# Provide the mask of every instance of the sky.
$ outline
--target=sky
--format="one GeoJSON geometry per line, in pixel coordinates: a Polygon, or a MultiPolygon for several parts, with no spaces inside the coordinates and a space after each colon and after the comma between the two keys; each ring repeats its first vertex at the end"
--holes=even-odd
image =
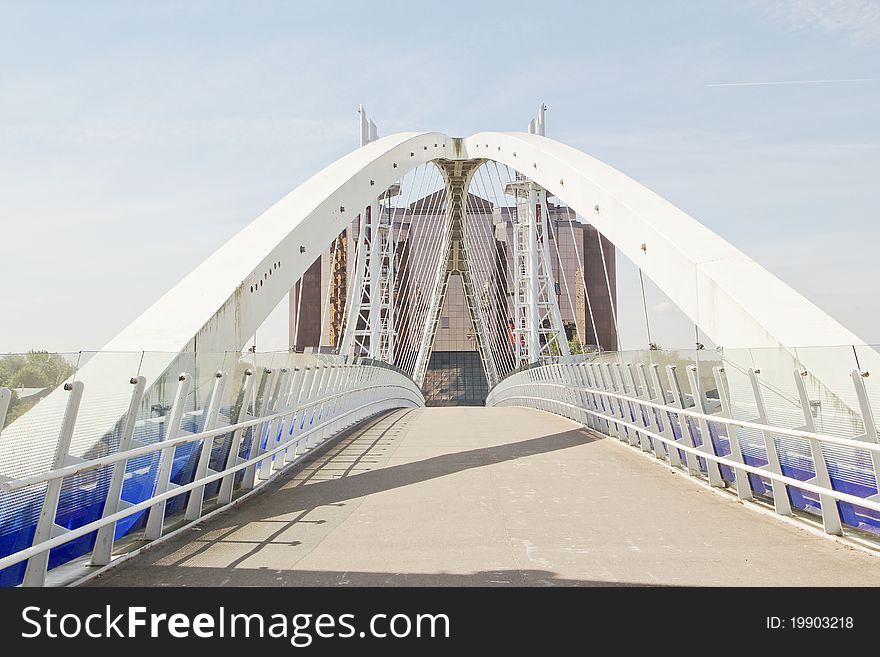
{"type": "MultiPolygon", "coordinates": [[[[880,0],[842,0],[530,2],[221,2],[0,1],[0,352],[93,350],[99,348],[224,242],[298,184],[357,145],[357,105],[363,102],[383,135],[402,130],[436,130],[461,137],[483,130],[523,130],[542,100],[548,105],[546,134],[603,160],[665,197],[742,250],[870,343],[880,343],[880,298],[871,292],[880,272],[878,215],[880,189],[880,0]]],[[[641,348],[647,343],[635,267],[621,262],[619,313],[623,348],[641,348]]],[[[665,346],[692,346],[694,332],[651,284],[647,299],[654,340],[665,346]]],[[[260,337],[260,349],[284,348],[286,335],[281,308],[260,337]]]]}

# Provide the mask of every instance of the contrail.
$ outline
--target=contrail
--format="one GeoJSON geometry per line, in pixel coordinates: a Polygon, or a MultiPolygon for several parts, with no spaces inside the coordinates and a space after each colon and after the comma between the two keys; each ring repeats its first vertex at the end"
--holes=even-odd
{"type": "Polygon", "coordinates": [[[710,87],[733,87],[756,86],[791,85],[816,84],[850,83],[867,82],[880,82],[880,78],[853,78],[849,79],[829,79],[801,80],[750,82],[718,83],[708,84],[703,86],[710,87]]]}

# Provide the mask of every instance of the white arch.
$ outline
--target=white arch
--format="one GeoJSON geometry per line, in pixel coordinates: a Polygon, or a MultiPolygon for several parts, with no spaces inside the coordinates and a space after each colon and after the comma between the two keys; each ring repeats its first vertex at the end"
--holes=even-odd
{"type": "Polygon", "coordinates": [[[469,157],[492,159],[516,169],[556,195],[605,235],[617,248],[649,276],[714,343],[725,348],[833,346],[865,344],[857,336],[739,250],[665,199],[608,165],[560,142],[536,134],[483,132],[464,139],[464,150],[469,157]]]}
{"type": "Polygon", "coordinates": [[[726,347],[789,347],[864,344],[858,337],[732,245],[663,198],[612,167],[560,142],[536,134],[484,132],[459,141],[440,133],[398,133],[373,142],[346,155],[307,180],[228,241],[105,346],[105,351],[155,351],[176,353],[185,350],[214,351],[239,350],[320,253],[369,202],[406,173],[421,164],[441,157],[453,159],[487,158],[508,165],[539,183],[588,220],[653,280],[716,345],[726,347]]]}
{"type": "Polygon", "coordinates": [[[440,133],[399,133],[372,142],[346,155],[307,180],[230,239],[105,346],[108,351],[168,351],[196,350],[208,352],[240,349],[319,255],[354,218],[393,183],[419,165],[437,158],[451,156],[452,139],[440,133]],[[282,266],[273,270],[273,264],[279,262],[282,266]],[[250,291],[252,285],[258,286],[255,292],[250,291]]]}

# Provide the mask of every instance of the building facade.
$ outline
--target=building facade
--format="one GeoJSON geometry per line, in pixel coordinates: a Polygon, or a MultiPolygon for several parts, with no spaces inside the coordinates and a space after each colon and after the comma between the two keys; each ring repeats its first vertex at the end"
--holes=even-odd
{"type": "MultiPolygon", "coordinates": [[[[618,346],[616,323],[616,260],[614,246],[592,226],[578,221],[573,210],[548,200],[549,249],[556,297],[565,330],[575,352],[578,348],[616,350],[618,346]]],[[[401,366],[413,359],[420,328],[412,320],[434,287],[437,243],[423,237],[439,234],[446,221],[445,190],[439,190],[405,206],[387,209],[396,245],[394,267],[395,319],[395,363],[401,366]]],[[[466,227],[469,270],[482,317],[488,328],[488,338],[501,359],[505,350],[512,353],[512,305],[511,278],[514,206],[497,206],[477,194],[468,193],[466,227]]],[[[320,256],[290,294],[290,346],[297,351],[335,352],[342,337],[346,299],[350,294],[360,220],[356,221],[320,256]]],[[[423,388],[430,405],[483,405],[488,388],[462,277],[452,271],[438,320],[423,388]]]]}

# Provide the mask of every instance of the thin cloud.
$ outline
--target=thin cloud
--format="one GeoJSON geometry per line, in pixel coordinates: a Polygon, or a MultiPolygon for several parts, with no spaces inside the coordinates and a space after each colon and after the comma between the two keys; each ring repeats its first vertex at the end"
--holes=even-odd
{"type": "Polygon", "coordinates": [[[737,87],[760,86],[795,85],[826,84],[851,83],[865,83],[880,82],[880,78],[842,78],[840,79],[824,79],[802,80],[764,81],[731,82],[723,83],[714,83],[703,85],[707,87],[737,87]]]}
{"type": "Polygon", "coordinates": [[[752,6],[761,10],[770,21],[793,30],[815,31],[841,35],[853,43],[860,45],[870,45],[880,43],[880,4],[873,0],[762,0],[758,2],[752,2],[752,6]]]}

